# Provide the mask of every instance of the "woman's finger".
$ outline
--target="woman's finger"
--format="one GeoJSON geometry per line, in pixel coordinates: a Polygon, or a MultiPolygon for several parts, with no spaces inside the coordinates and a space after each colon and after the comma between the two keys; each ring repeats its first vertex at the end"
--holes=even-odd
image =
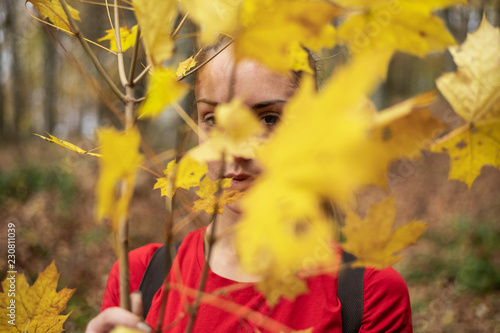
{"type": "Polygon", "coordinates": [[[132,313],[133,313],[142,318],[143,316],[143,312],[142,293],[139,291],[135,291],[130,294],[131,306],[132,313]]]}
{"type": "Polygon", "coordinates": [[[126,326],[132,328],[138,328],[138,323],[141,322],[141,318],[138,316],[122,308],[117,307],[113,307],[107,309],[102,312],[96,317],[90,321],[86,329],[86,333],[107,333],[111,330],[116,326],[121,325],[126,326]]]}

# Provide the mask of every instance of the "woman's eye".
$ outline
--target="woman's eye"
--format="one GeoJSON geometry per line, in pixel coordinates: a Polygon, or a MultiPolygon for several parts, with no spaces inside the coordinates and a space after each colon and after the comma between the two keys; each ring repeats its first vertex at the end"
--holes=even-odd
{"type": "Polygon", "coordinates": [[[279,116],[271,114],[269,114],[262,117],[261,118],[262,123],[267,126],[273,126],[277,124],[279,122],[280,118],[279,116]]]}
{"type": "Polygon", "coordinates": [[[215,126],[216,122],[215,121],[215,116],[213,115],[208,115],[204,117],[203,121],[207,126],[211,127],[215,126]]]}

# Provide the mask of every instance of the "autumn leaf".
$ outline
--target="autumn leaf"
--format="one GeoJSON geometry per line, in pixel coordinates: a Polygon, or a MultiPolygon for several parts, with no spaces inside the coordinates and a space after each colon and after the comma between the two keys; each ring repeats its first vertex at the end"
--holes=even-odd
{"type": "Polygon", "coordinates": [[[106,128],[98,131],[98,136],[101,147],[101,151],[103,156],[100,160],[100,171],[97,186],[97,209],[96,211],[97,219],[100,220],[105,217],[110,217],[112,222],[113,230],[117,230],[119,219],[127,216],[128,206],[134,189],[136,172],[143,160],[143,156],[139,152],[140,141],[141,139],[137,130],[132,129],[122,132],[116,130],[112,128],[106,128]],[[120,195],[115,194],[121,191],[120,195]]]}
{"type": "MultiPolygon", "coordinates": [[[[125,52],[128,48],[134,47],[136,39],[138,25],[135,25],[130,29],[126,26],[120,28],[120,32],[121,46],[122,52],[125,52]]],[[[98,40],[99,41],[110,40],[110,50],[117,52],[117,46],[114,29],[110,29],[106,31],[106,35],[98,40]]]]}
{"type": "Polygon", "coordinates": [[[417,161],[420,157],[420,151],[431,145],[433,139],[444,130],[444,125],[429,113],[429,107],[435,100],[435,91],[429,91],[395,105],[382,111],[378,112],[369,103],[365,107],[373,117],[373,127],[370,131],[370,136],[364,147],[360,153],[366,156],[371,156],[374,162],[370,167],[379,174],[369,183],[383,187],[387,187],[387,172],[391,162],[401,158],[410,158],[417,161]]]}
{"type": "MultiPolygon", "coordinates": [[[[328,81],[320,92],[315,92],[313,79],[305,76],[299,89],[285,107],[281,126],[277,128],[270,141],[259,149],[257,157],[267,175],[291,183],[302,188],[307,188],[317,194],[343,202],[349,199],[355,189],[377,178],[379,173],[366,166],[376,162],[375,156],[360,154],[367,142],[367,134],[372,124],[372,118],[356,110],[366,103],[366,96],[375,86],[379,79],[376,66],[384,59],[374,56],[356,59],[353,63],[338,71],[337,75],[328,81]]],[[[264,199],[266,194],[262,193],[264,199]]]]}
{"type": "Polygon", "coordinates": [[[173,71],[167,68],[157,68],[153,70],[148,86],[148,90],[145,100],[137,113],[142,117],[152,117],[154,118],[160,115],[165,108],[172,103],[182,98],[187,93],[187,85],[181,82],[178,82],[176,75],[174,75],[173,71]]]}
{"type": "Polygon", "coordinates": [[[213,43],[219,34],[226,34],[231,35],[235,33],[239,26],[238,19],[240,5],[245,0],[214,0],[210,1],[202,0],[180,0],[181,9],[184,13],[188,13],[190,18],[195,22],[196,22],[200,29],[200,41],[203,45],[207,45],[213,43]]]}
{"type": "Polygon", "coordinates": [[[200,180],[207,172],[207,165],[204,163],[200,163],[189,156],[186,156],[177,164],[174,160],[169,163],[164,171],[165,177],[158,178],[156,183],[153,189],[161,189],[161,196],[165,196],[172,198],[177,188],[183,188],[188,190],[192,187],[200,186],[200,180]]]}
{"type": "Polygon", "coordinates": [[[33,134],[43,139],[52,143],[55,143],[68,149],[78,153],[79,154],[84,154],[99,157],[103,156],[101,154],[93,153],[92,153],[81,148],[73,144],[66,141],[61,140],[54,136],[48,133],[47,134],[51,137],[49,138],[35,133],[33,134]]]}
{"type": "Polygon", "coordinates": [[[142,32],[143,39],[147,54],[154,67],[161,66],[163,61],[169,59],[172,55],[175,47],[174,42],[171,38],[171,33],[177,11],[177,1],[153,0],[133,0],[132,3],[137,20],[142,32]]]}
{"type": "Polygon", "coordinates": [[[347,211],[345,225],[342,230],[347,240],[342,244],[342,248],[356,256],[358,260],[352,265],[355,267],[365,266],[380,269],[387,267],[399,261],[402,257],[401,255],[394,255],[394,253],[403,249],[416,242],[417,238],[426,230],[426,224],[419,221],[414,221],[393,231],[393,225],[396,213],[393,196],[385,199],[370,209],[366,218],[363,220],[352,211],[347,211]]]}
{"type": "MultiPolygon", "coordinates": [[[[70,30],[68,18],[59,0],[29,0],[39,11],[43,19],[48,18],[57,28],[65,30],[70,30]]],[[[70,12],[73,19],[80,21],[79,12],[72,7],[68,5],[69,12],[70,12]]]]}
{"type": "Polygon", "coordinates": [[[237,60],[248,58],[256,60],[277,72],[286,73],[292,68],[301,69],[305,68],[304,59],[305,53],[298,50],[302,45],[312,50],[317,51],[324,47],[333,47],[336,39],[334,27],[329,23],[343,12],[336,6],[330,3],[321,1],[289,0],[254,0],[243,2],[240,15],[241,26],[235,36],[234,48],[237,60]]]}
{"type": "Polygon", "coordinates": [[[0,322],[0,331],[5,332],[31,332],[58,333],[64,331],[63,324],[69,315],[59,315],[66,307],[68,301],[74,293],[74,289],[64,288],[57,293],[57,288],[58,280],[60,275],[53,261],[44,271],[40,273],[35,283],[31,286],[28,283],[24,274],[14,273],[7,272],[7,277],[2,283],[2,288],[4,292],[0,294],[0,315],[2,319],[0,322]],[[14,313],[11,311],[14,306],[14,313]]]}
{"type": "Polygon", "coordinates": [[[299,277],[299,272],[325,265],[331,265],[337,260],[331,244],[334,229],[333,225],[326,220],[320,209],[320,199],[309,191],[300,189],[289,184],[265,177],[251,187],[247,193],[242,197],[240,204],[243,211],[242,220],[238,223],[236,231],[236,243],[239,263],[244,270],[251,274],[262,277],[261,281],[257,283],[257,289],[264,293],[268,302],[273,306],[282,296],[291,300],[308,290],[305,281],[299,277]]]}
{"type": "Polygon", "coordinates": [[[240,99],[234,98],[230,103],[218,105],[215,110],[216,125],[211,131],[208,139],[200,145],[187,153],[192,157],[200,161],[216,161],[221,160],[221,156],[225,156],[226,161],[231,161],[236,156],[247,158],[251,158],[255,156],[255,149],[264,139],[258,136],[263,134],[264,130],[261,124],[250,109],[246,107],[240,99]]]}
{"type": "Polygon", "coordinates": [[[176,78],[183,77],[189,70],[195,66],[197,62],[195,61],[196,56],[192,56],[187,59],[179,63],[176,73],[176,78]]]}
{"type": "Polygon", "coordinates": [[[438,88],[451,105],[456,113],[465,121],[465,125],[456,129],[436,142],[431,148],[433,152],[450,154],[450,168],[449,179],[457,179],[465,183],[470,188],[475,180],[480,174],[483,166],[490,165],[500,169],[500,36],[499,29],[491,26],[485,17],[482,22],[476,32],[469,34],[465,42],[460,47],[451,47],[450,51],[458,67],[456,72],[443,74],[437,81],[438,88]]]}
{"type": "Polygon", "coordinates": [[[404,0],[395,1],[391,0],[358,0],[354,1],[346,0],[329,0],[339,5],[352,10],[352,14],[343,21],[338,28],[338,39],[349,45],[349,49],[355,56],[364,53],[374,53],[383,52],[386,56],[386,64],[378,69],[385,75],[391,56],[395,51],[399,51],[422,57],[432,51],[444,51],[447,46],[456,44],[453,36],[448,32],[442,19],[432,14],[433,11],[453,5],[466,4],[466,0],[426,0],[422,1],[404,0]]]}
{"type": "Polygon", "coordinates": [[[237,201],[242,194],[241,192],[233,190],[225,190],[231,186],[231,179],[222,179],[220,186],[221,190],[219,195],[219,186],[218,181],[213,181],[207,176],[201,181],[199,190],[196,192],[200,198],[194,203],[192,210],[193,212],[203,210],[209,214],[213,214],[216,204],[217,206],[217,213],[222,214],[224,210],[223,206],[237,201]]]}

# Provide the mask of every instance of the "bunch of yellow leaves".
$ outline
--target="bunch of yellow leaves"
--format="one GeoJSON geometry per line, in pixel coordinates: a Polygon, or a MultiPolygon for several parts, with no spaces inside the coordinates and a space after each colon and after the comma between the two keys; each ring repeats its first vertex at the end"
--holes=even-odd
{"type": "Polygon", "coordinates": [[[458,68],[456,72],[443,74],[437,81],[437,86],[456,112],[466,123],[439,140],[433,145],[432,151],[450,154],[450,168],[449,179],[457,179],[465,183],[470,188],[475,179],[480,175],[483,166],[490,165],[500,169],[500,36],[499,29],[491,26],[485,17],[481,24],[475,33],[469,35],[464,43],[459,47],[451,47],[450,51],[458,68]]]}
{"type": "Polygon", "coordinates": [[[342,42],[348,44],[353,55],[380,53],[386,56],[385,64],[379,67],[380,72],[384,77],[393,52],[399,51],[422,57],[432,51],[443,51],[447,46],[456,44],[454,38],[447,30],[442,20],[431,12],[452,5],[466,4],[467,0],[426,0],[422,1],[404,0],[329,0],[351,11],[350,15],[338,26],[338,39],[342,42]]]}
{"type": "Polygon", "coordinates": [[[214,214],[215,210],[218,214],[222,214],[224,210],[223,206],[237,201],[242,194],[241,192],[233,190],[233,191],[225,190],[231,186],[231,179],[227,178],[216,181],[211,180],[207,175],[199,185],[200,189],[196,192],[200,198],[194,204],[192,210],[197,211],[203,210],[209,214],[214,214]]]}
{"type": "Polygon", "coordinates": [[[193,0],[181,0],[182,8],[201,28],[201,40],[204,45],[213,42],[218,32],[235,38],[235,52],[237,60],[245,58],[254,59],[281,73],[286,73],[289,69],[311,71],[307,61],[307,52],[300,46],[304,46],[317,51],[323,47],[332,47],[335,42],[335,31],[330,22],[342,13],[337,6],[327,2],[304,0],[238,0],[234,1],[220,0],[213,1],[193,0]]]}
{"type": "Polygon", "coordinates": [[[33,332],[56,333],[64,331],[63,324],[69,315],[59,315],[66,307],[68,301],[74,293],[74,289],[64,288],[57,293],[57,286],[60,274],[58,272],[54,262],[53,262],[40,274],[35,282],[31,287],[28,283],[24,274],[14,273],[8,272],[6,279],[2,283],[2,288],[4,292],[0,294],[0,315],[2,319],[0,322],[0,331],[5,332],[33,332]],[[12,307],[15,310],[14,315],[10,316],[12,307]],[[15,296],[11,297],[12,292],[15,296]]]}
{"type": "Polygon", "coordinates": [[[153,189],[161,189],[161,196],[166,196],[171,199],[178,188],[183,188],[188,190],[192,187],[200,186],[200,180],[207,172],[207,165],[204,163],[200,163],[189,156],[182,158],[178,164],[174,160],[169,163],[164,171],[165,177],[157,178],[157,181],[153,189]]]}

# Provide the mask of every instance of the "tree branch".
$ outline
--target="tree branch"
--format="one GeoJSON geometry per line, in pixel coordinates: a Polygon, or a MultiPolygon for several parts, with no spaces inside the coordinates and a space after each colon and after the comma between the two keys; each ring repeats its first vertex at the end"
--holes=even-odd
{"type": "Polygon", "coordinates": [[[61,0],[60,2],[64,11],[68,18],[72,32],[77,37],[85,52],[87,53],[97,70],[104,79],[113,92],[118,98],[124,102],[126,101],[126,97],[118,88],[109,76],[97,58],[94,52],[90,48],[90,47],[72,16],[69,10],[65,0],[61,0]]]}

